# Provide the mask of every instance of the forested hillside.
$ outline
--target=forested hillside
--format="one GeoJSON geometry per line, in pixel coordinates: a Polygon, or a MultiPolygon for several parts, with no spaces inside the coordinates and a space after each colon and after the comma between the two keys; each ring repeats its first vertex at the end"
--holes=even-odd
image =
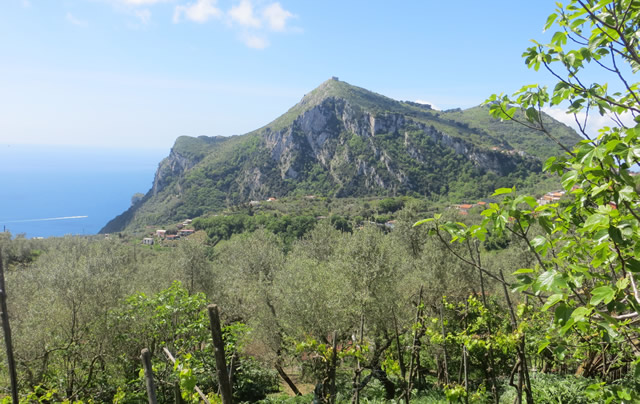
{"type": "MultiPolygon", "coordinates": [[[[467,110],[437,111],[425,105],[394,100],[333,78],[320,85],[286,113],[265,127],[242,136],[220,137],[178,138],[168,157],[160,163],[152,188],[143,199],[103,228],[104,233],[141,228],[145,225],[160,225],[220,211],[231,206],[272,197],[315,195],[331,197],[393,196],[408,195],[436,200],[443,198],[453,201],[486,197],[496,188],[515,185],[530,186],[540,182],[542,161],[562,152],[556,143],[530,129],[489,117],[487,107],[480,107],[467,110]]],[[[571,146],[581,139],[573,130],[545,115],[544,120],[556,138],[571,146]]]]}

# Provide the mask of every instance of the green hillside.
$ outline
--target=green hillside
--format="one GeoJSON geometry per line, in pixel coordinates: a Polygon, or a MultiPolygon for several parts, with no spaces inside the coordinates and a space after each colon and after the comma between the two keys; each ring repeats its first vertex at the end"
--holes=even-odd
{"type": "MultiPolygon", "coordinates": [[[[435,201],[444,198],[455,200],[481,198],[499,187],[533,185],[540,180],[541,162],[561,152],[555,143],[534,131],[490,118],[486,108],[478,107],[465,110],[438,111],[418,103],[397,101],[332,78],[303,97],[301,101],[270,124],[242,136],[218,137],[178,138],[169,156],[160,163],[152,188],[142,200],[106,225],[101,232],[111,232],[140,228],[199,216],[251,201],[274,197],[316,195],[333,197],[394,196],[407,195],[435,201]]],[[[548,117],[552,134],[572,147],[580,137],[571,129],[548,117]]]]}

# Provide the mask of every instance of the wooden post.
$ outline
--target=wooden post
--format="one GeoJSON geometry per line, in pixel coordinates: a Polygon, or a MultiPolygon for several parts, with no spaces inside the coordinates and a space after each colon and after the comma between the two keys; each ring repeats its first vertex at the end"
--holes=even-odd
{"type": "Polygon", "coordinates": [[[214,304],[208,305],[208,312],[209,316],[216,363],[216,371],[221,393],[223,404],[232,404],[232,391],[227,370],[224,347],[220,322],[218,306],[214,304]]]}
{"type": "Polygon", "coordinates": [[[332,404],[335,404],[336,398],[336,377],[337,355],[337,331],[334,331],[333,336],[332,347],[333,349],[331,361],[330,376],[330,398],[329,402],[332,404]]]}
{"type": "Polygon", "coordinates": [[[440,311],[441,333],[442,331],[443,343],[444,373],[445,383],[447,384],[449,383],[448,362],[447,356],[446,339],[446,334],[444,324],[444,297],[441,302],[440,311]]]}
{"type": "MultiPolygon", "coordinates": [[[[204,402],[206,404],[211,404],[207,397],[204,394],[200,388],[196,385],[194,388],[204,402]]],[[[165,347],[164,346],[163,351],[169,360],[170,360],[174,365],[176,361],[175,359],[169,350],[165,347]]]]}
{"type": "MultiPolygon", "coordinates": [[[[414,361],[417,369],[419,366],[419,362],[416,357],[416,348],[418,341],[418,330],[414,330],[413,340],[411,352],[409,371],[409,375],[407,384],[406,389],[406,398],[410,399],[412,387],[413,376],[414,366],[414,361]]],[[[418,324],[421,319],[421,308],[422,302],[423,286],[421,285],[419,294],[419,298],[416,310],[415,324],[418,324]]]]}
{"type": "Polygon", "coordinates": [[[156,394],[153,376],[150,351],[145,347],[141,352],[141,359],[144,370],[145,379],[145,383],[148,397],[148,404],[157,404],[156,394]]]}
{"type": "MultiPolygon", "coordinates": [[[[468,375],[469,371],[468,366],[468,354],[466,344],[463,344],[462,354],[463,354],[464,379],[465,389],[465,403],[468,404],[469,388],[468,384],[469,382],[468,375]]],[[[469,302],[469,298],[466,299],[465,305],[465,309],[464,322],[465,330],[468,329],[469,302]]]]}
{"type": "MultiPolygon", "coordinates": [[[[403,351],[401,345],[400,346],[399,332],[396,315],[394,310],[392,309],[393,320],[394,322],[395,334],[397,349],[398,359],[401,375],[403,385],[402,387],[406,394],[406,390],[407,391],[405,383],[406,383],[406,371],[404,363],[403,355],[403,351]]],[[[405,404],[409,404],[411,398],[407,395],[405,395],[405,404]]]]}
{"type": "Polygon", "coordinates": [[[468,404],[469,400],[469,390],[468,367],[467,354],[467,350],[466,345],[463,344],[463,352],[462,350],[463,358],[464,373],[465,395],[465,403],[468,404]]]}
{"type": "MultiPolygon", "coordinates": [[[[354,380],[353,384],[354,390],[354,395],[351,401],[355,404],[360,404],[360,389],[361,389],[360,385],[362,369],[361,363],[359,357],[357,360],[357,366],[356,373],[354,376],[354,380]]],[[[359,334],[359,349],[362,349],[363,341],[364,317],[364,308],[361,314],[359,334]]]]}
{"type": "Polygon", "coordinates": [[[16,366],[13,353],[11,332],[7,307],[7,298],[4,274],[2,252],[0,249],[0,308],[6,349],[7,359],[10,377],[11,390],[12,404],[19,404],[16,366]]]}

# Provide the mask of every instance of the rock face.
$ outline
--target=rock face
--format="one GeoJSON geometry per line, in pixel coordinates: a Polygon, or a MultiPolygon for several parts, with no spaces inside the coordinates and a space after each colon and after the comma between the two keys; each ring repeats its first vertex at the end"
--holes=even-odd
{"type": "MultiPolygon", "coordinates": [[[[443,146],[472,163],[475,168],[482,171],[490,171],[502,176],[507,174],[519,163],[518,159],[506,158],[492,150],[476,148],[473,144],[439,131],[434,126],[417,121],[398,113],[377,114],[358,111],[345,99],[330,97],[305,112],[295,119],[291,125],[278,131],[272,131],[267,127],[263,133],[263,143],[279,173],[281,180],[295,180],[304,176],[305,167],[317,165],[328,174],[335,184],[345,184],[354,180],[359,181],[368,189],[402,189],[420,192],[419,186],[413,181],[402,165],[410,168],[424,164],[430,153],[422,147],[421,142],[430,139],[432,143],[443,146]],[[400,150],[389,151],[376,137],[393,138],[400,150]],[[399,164],[392,154],[404,153],[411,164],[399,164]],[[359,139],[351,143],[359,143],[359,150],[350,147],[350,140],[355,137],[359,139]],[[420,133],[419,139],[409,135],[409,132],[420,133]],[[341,170],[346,166],[350,166],[349,170],[341,170]]],[[[251,195],[257,195],[254,187],[261,187],[259,171],[254,169],[253,183],[247,186],[251,195]]]]}
{"type": "Polygon", "coordinates": [[[221,209],[229,205],[291,194],[317,194],[340,197],[349,196],[414,194],[428,196],[438,196],[463,191],[474,197],[486,195],[498,186],[508,186],[540,171],[540,158],[549,157],[518,149],[509,143],[508,131],[498,124],[495,134],[469,123],[463,111],[439,112],[418,104],[399,102],[337,80],[331,79],[303,98],[301,102],[271,124],[245,135],[230,137],[179,138],[168,156],[160,163],[152,188],[143,200],[105,226],[102,231],[109,232],[178,220],[221,209]]]}
{"type": "Polygon", "coordinates": [[[155,197],[160,191],[170,184],[173,179],[182,176],[187,171],[195,166],[200,161],[196,159],[191,159],[182,155],[174,149],[172,149],[168,157],[162,161],[156,173],[151,191],[155,197]]]}

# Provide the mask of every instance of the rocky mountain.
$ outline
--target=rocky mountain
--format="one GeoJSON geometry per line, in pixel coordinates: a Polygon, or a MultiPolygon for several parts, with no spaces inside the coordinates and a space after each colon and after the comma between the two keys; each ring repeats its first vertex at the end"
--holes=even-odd
{"type": "MultiPolygon", "coordinates": [[[[332,78],[319,86],[283,115],[264,127],[244,135],[225,137],[180,137],[158,168],[152,189],[128,210],[108,223],[100,232],[112,232],[194,217],[240,203],[272,197],[315,194],[337,197],[374,195],[381,196],[410,194],[436,198],[447,195],[463,198],[477,198],[491,193],[495,188],[535,180],[545,159],[561,152],[554,143],[540,134],[510,122],[491,119],[485,106],[464,110],[437,111],[427,105],[397,101],[332,78]]],[[[545,115],[550,131],[562,142],[571,146],[581,139],[572,129],[545,115]]]]}

